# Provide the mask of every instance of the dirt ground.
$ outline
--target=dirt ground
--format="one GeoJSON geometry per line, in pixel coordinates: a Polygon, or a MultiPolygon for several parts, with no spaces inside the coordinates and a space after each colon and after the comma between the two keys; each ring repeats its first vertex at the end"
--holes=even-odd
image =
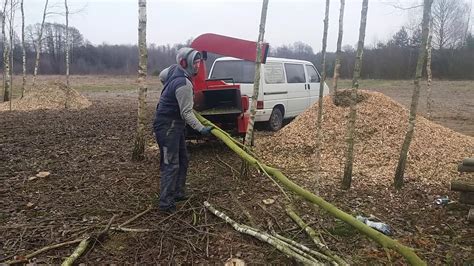
{"type": "MultiPolygon", "coordinates": [[[[159,190],[158,151],[150,129],[147,133],[146,159],[141,162],[130,162],[136,124],[136,94],[121,85],[120,90],[108,90],[114,86],[104,82],[107,91],[90,87],[80,90],[94,105],[79,111],[58,110],[26,112],[2,112],[0,116],[0,263],[32,252],[46,246],[76,239],[100,231],[115,214],[113,226],[118,226],[146,209],[155,202],[159,190]],[[42,170],[52,173],[47,177],[28,180],[42,170]]],[[[78,260],[87,264],[108,263],[128,264],[175,263],[221,263],[232,257],[239,257],[248,263],[289,264],[295,263],[271,247],[251,237],[242,235],[205,210],[202,202],[206,200],[239,222],[250,224],[241,206],[250,213],[258,227],[267,231],[271,228],[283,235],[311,246],[311,240],[284,214],[285,201],[280,191],[268,178],[255,172],[247,180],[239,177],[240,159],[219,141],[188,143],[191,159],[187,187],[191,198],[178,206],[178,212],[171,216],[163,215],[155,208],[126,226],[133,229],[148,229],[148,232],[124,232],[112,230],[107,238],[99,241],[78,260]],[[264,205],[263,199],[275,199],[274,204],[264,205]]],[[[394,238],[416,249],[417,254],[431,264],[460,264],[473,261],[474,229],[465,220],[468,211],[465,206],[438,207],[429,202],[421,202],[429,207],[429,215],[420,218],[418,210],[406,210],[402,204],[397,211],[400,215],[394,225],[403,224],[403,228],[395,228],[394,238]]],[[[390,251],[391,263],[382,248],[362,235],[342,224],[321,210],[300,202],[297,209],[305,220],[318,230],[329,247],[353,264],[405,264],[405,260],[390,251]]],[[[434,87],[434,121],[467,135],[474,136],[473,82],[447,82],[434,87]]],[[[427,200],[423,190],[408,183],[403,192],[387,191],[355,191],[344,192],[336,187],[323,186],[318,189],[323,197],[347,212],[356,207],[368,211],[383,219],[385,194],[392,193],[401,202],[405,199],[427,200]]],[[[377,90],[406,105],[411,94],[411,83],[402,80],[399,85],[390,84],[377,86],[377,90]]],[[[73,252],[77,243],[40,254],[34,260],[39,263],[59,263],[73,252]]],[[[159,92],[154,89],[148,93],[148,119],[150,126],[159,92]]],[[[435,192],[454,198],[458,196],[447,189],[435,192]]],[[[259,130],[257,137],[264,138],[273,133],[259,130]]],[[[296,169],[289,169],[289,176],[297,173],[296,169]]],[[[425,111],[422,103],[420,112],[425,111]]]]}

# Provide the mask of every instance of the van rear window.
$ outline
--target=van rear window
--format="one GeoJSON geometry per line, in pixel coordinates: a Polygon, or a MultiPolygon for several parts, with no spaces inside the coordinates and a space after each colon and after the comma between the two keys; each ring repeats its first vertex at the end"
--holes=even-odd
{"type": "Polygon", "coordinates": [[[285,69],[288,83],[306,83],[304,69],[303,65],[299,64],[295,64],[285,63],[285,69]]]}
{"type": "Polygon", "coordinates": [[[227,61],[215,61],[213,69],[210,78],[213,79],[226,79],[231,78],[237,83],[253,83],[255,74],[255,63],[248,61],[232,60],[227,61]]]}

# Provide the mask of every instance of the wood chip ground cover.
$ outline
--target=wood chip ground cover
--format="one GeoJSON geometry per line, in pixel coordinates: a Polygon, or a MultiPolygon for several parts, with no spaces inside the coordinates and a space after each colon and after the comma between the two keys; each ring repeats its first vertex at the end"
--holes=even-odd
{"type": "MultiPolygon", "coordinates": [[[[117,224],[124,222],[148,207],[159,190],[158,153],[151,131],[147,131],[146,161],[138,163],[130,162],[136,119],[136,94],[127,92],[118,94],[93,93],[86,95],[94,104],[80,111],[50,110],[39,110],[31,112],[3,112],[0,118],[0,162],[0,204],[0,261],[30,253],[44,246],[75,239],[85,234],[100,231],[115,213],[117,224]],[[27,179],[43,171],[51,173],[47,178],[27,179]]],[[[344,110],[330,107],[326,99],[325,129],[324,178],[316,187],[307,150],[312,150],[310,136],[304,136],[305,127],[294,128],[307,114],[303,115],[278,133],[257,132],[259,150],[269,149],[268,145],[261,146],[266,138],[271,140],[274,157],[258,152],[269,163],[281,163],[286,174],[307,188],[315,191],[342,209],[353,214],[374,215],[393,227],[396,239],[417,249],[417,253],[431,264],[459,263],[472,260],[473,232],[471,226],[464,221],[467,211],[462,205],[453,204],[443,208],[432,203],[437,196],[446,195],[455,200],[458,195],[449,191],[448,180],[457,176],[454,166],[459,155],[454,156],[454,148],[464,152],[467,144],[472,146],[472,139],[426,121],[428,140],[415,140],[411,156],[406,187],[399,193],[390,187],[392,173],[401,138],[397,123],[404,123],[405,118],[385,115],[388,123],[379,121],[369,114],[383,115],[382,109],[363,105],[370,102],[370,96],[368,101],[360,103],[360,121],[373,125],[367,128],[359,127],[359,138],[363,137],[379,151],[372,151],[369,145],[364,150],[358,144],[356,160],[365,160],[371,164],[356,163],[354,188],[347,192],[338,189],[338,180],[342,168],[340,154],[345,144],[336,144],[341,140],[344,127],[339,119],[343,120],[344,110]],[[439,150],[418,152],[427,143],[439,150]],[[295,130],[298,138],[283,135],[295,130]],[[432,162],[426,162],[425,153],[433,158],[432,162]],[[445,137],[452,142],[437,143],[445,137]],[[308,141],[304,145],[298,139],[308,141]]],[[[241,235],[205,211],[203,204],[205,199],[237,221],[248,224],[248,220],[232,198],[237,198],[253,217],[258,227],[264,230],[274,229],[280,234],[311,246],[310,240],[284,213],[285,202],[278,188],[267,178],[255,172],[247,181],[239,179],[236,170],[240,169],[240,159],[219,142],[189,144],[191,159],[188,188],[193,197],[188,201],[179,205],[180,212],[170,218],[154,209],[130,225],[131,228],[148,228],[156,231],[146,233],[112,232],[109,237],[79,259],[79,263],[95,264],[102,263],[138,264],[165,263],[222,263],[232,256],[250,263],[271,263],[288,264],[292,262],[274,249],[250,237],[241,235]],[[274,204],[264,205],[263,200],[274,199],[274,204]]],[[[317,229],[330,247],[355,264],[389,264],[386,253],[375,244],[312,206],[300,201],[297,210],[305,221],[317,229]]],[[[58,263],[73,252],[74,247],[64,247],[36,256],[37,263],[58,263]]],[[[159,92],[153,92],[149,94],[148,120],[150,129],[154,109],[159,92]]],[[[397,110],[400,106],[376,94],[373,103],[397,110]]],[[[398,264],[405,263],[398,255],[391,253],[392,262],[398,264]]],[[[399,116],[407,116],[402,108],[399,116]]]]}
{"type": "MultiPolygon", "coordinates": [[[[27,88],[24,97],[20,99],[14,99],[11,104],[11,110],[28,111],[42,109],[65,109],[66,99],[68,96],[68,109],[81,109],[89,107],[91,103],[88,99],[75,90],[70,88],[69,93],[65,84],[57,82],[50,82],[45,84],[41,84],[33,88],[27,88]]],[[[10,111],[10,102],[0,103],[0,111],[10,111]]]]}

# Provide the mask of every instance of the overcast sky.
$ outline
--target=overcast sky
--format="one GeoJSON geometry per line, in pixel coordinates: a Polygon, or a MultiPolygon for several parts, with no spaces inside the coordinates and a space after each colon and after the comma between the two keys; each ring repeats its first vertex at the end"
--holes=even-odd
{"type": "MultiPolygon", "coordinates": [[[[166,44],[180,43],[204,33],[214,33],[251,40],[257,40],[262,0],[147,0],[147,43],[166,44]]],[[[70,16],[70,25],[78,28],[85,38],[94,44],[137,44],[138,0],[68,0],[70,12],[78,12],[70,16]]],[[[265,39],[273,47],[300,41],[311,45],[315,53],[321,49],[322,41],[325,0],[269,0],[265,39]]],[[[369,0],[366,44],[371,45],[388,39],[409,20],[407,12],[393,7],[390,3],[396,3],[407,6],[412,5],[417,0],[369,0]]],[[[346,0],[343,44],[355,45],[358,38],[361,4],[362,0],[346,0]]],[[[331,0],[328,39],[328,51],[335,51],[338,31],[339,0],[331,0]]],[[[41,22],[44,0],[26,0],[25,4],[26,24],[41,22]]],[[[63,12],[64,0],[49,0],[52,12],[63,12]]],[[[46,21],[64,23],[64,16],[50,14],[46,21]]]]}

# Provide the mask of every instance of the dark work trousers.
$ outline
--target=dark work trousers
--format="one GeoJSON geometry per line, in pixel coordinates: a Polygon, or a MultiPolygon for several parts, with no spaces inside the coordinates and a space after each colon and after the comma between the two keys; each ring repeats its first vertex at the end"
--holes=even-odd
{"type": "Polygon", "coordinates": [[[185,196],[185,185],[188,166],[188,157],[185,140],[185,122],[182,120],[163,118],[158,121],[154,126],[155,134],[160,151],[160,199],[159,206],[161,210],[174,211],[176,208],[175,199],[185,196]]]}

